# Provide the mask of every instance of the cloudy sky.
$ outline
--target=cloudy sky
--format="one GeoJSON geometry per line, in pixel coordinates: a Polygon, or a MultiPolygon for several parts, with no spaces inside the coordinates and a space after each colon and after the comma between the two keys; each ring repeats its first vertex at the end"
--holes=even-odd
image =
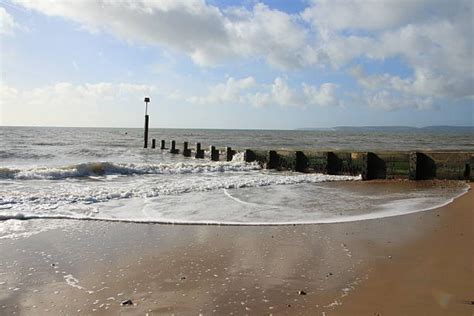
{"type": "Polygon", "coordinates": [[[151,96],[150,113],[152,127],[291,129],[305,127],[327,127],[343,125],[473,125],[474,91],[474,5],[472,0],[305,0],[299,1],[207,0],[0,0],[0,38],[1,44],[0,125],[96,126],[142,127],[145,96],[151,96]]]}

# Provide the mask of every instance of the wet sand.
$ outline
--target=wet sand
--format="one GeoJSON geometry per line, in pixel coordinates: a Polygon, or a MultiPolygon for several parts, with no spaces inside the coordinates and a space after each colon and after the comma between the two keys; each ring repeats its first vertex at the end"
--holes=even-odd
{"type": "MultiPolygon", "coordinates": [[[[467,304],[474,299],[473,256],[473,195],[472,190],[450,204],[435,210],[388,218],[336,224],[289,226],[234,227],[230,226],[192,226],[72,221],[65,221],[63,227],[21,239],[0,241],[0,314],[35,315],[77,314],[92,315],[156,315],[160,314],[195,315],[375,315],[473,315],[474,305],[467,304]],[[122,306],[121,302],[130,299],[134,305],[122,306]]],[[[386,186],[387,191],[412,184],[355,183],[354,189],[370,190],[372,186],[386,186]]]]}

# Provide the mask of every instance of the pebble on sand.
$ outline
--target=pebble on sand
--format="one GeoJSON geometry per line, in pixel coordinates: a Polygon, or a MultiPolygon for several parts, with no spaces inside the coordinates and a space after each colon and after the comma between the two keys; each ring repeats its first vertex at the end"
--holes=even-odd
{"type": "Polygon", "coordinates": [[[132,300],[128,299],[129,300],[122,301],[121,304],[122,306],[133,305],[133,304],[132,300]]]}

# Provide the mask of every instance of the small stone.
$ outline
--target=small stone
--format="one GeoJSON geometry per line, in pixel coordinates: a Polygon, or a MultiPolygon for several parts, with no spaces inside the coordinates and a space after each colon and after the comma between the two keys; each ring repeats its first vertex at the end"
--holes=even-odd
{"type": "Polygon", "coordinates": [[[387,257],[390,259],[392,259],[392,256],[390,255],[387,257]]]}
{"type": "Polygon", "coordinates": [[[128,299],[129,300],[122,301],[121,304],[122,306],[133,305],[133,304],[132,300],[128,299]]]}
{"type": "Polygon", "coordinates": [[[186,278],[187,277],[183,276],[182,275],[181,280],[185,280],[186,278]]]}
{"type": "Polygon", "coordinates": [[[297,293],[300,295],[307,295],[307,293],[305,291],[301,290],[297,293]]]}

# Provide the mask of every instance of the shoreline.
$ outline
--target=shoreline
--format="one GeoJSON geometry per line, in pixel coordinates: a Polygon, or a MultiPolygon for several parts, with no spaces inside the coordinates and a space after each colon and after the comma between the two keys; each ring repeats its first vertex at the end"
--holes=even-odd
{"type": "Polygon", "coordinates": [[[429,211],[446,206],[465,194],[469,192],[472,188],[467,182],[459,180],[428,180],[413,182],[407,180],[397,179],[391,179],[387,180],[371,180],[369,183],[356,180],[334,181],[321,182],[328,183],[333,185],[349,187],[356,185],[365,186],[379,184],[392,186],[412,184],[417,184],[414,186],[425,187],[434,186],[455,187],[461,187],[462,182],[466,184],[462,192],[455,196],[440,204],[421,209],[417,209],[409,212],[388,214],[378,216],[379,212],[357,215],[350,215],[341,219],[329,219],[309,222],[235,222],[207,221],[203,222],[195,221],[173,221],[147,220],[98,217],[91,217],[65,216],[61,215],[55,216],[44,216],[26,215],[19,213],[12,216],[4,216],[0,215],[0,221],[13,220],[61,220],[84,221],[91,221],[119,223],[167,225],[190,226],[234,226],[238,227],[253,226],[293,226],[348,223],[371,220],[375,220],[429,211]]]}
{"type": "Polygon", "coordinates": [[[471,183],[470,190],[447,205],[428,211],[356,222],[279,226],[167,225],[138,225],[131,223],[97,222],[92,221],[71,223],[67,226],[19,240],[0,240],[0,311],[25,315],[70,314],[168,314],[187,315],[203,314],[344,315],[401,315],[471,315],[472,307],[465,303],[473,299],[474,286],[470,252],[473,240],[473,212],[470,208],[474,200],[471,183]],[[132,299],[132,306],[121,306],[120,301],[132,299]]]}

